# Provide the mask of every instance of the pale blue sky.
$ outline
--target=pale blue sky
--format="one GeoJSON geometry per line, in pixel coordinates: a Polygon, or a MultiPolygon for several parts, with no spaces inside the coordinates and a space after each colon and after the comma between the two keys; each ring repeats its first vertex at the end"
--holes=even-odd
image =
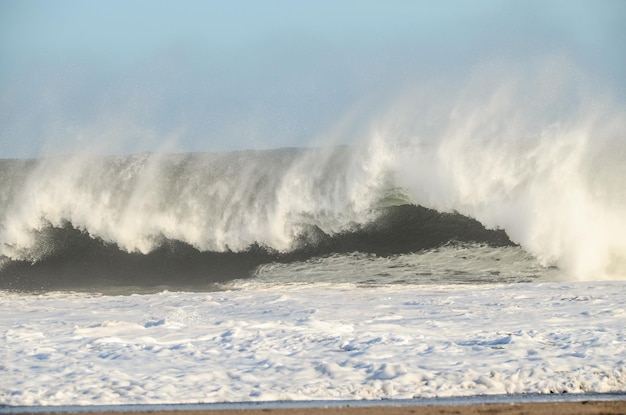
{"type": "Polygon", "coordinates": [[[309,1],[19,0],[0,1],[0,157],[27,157],[66,152],[96,143],[111,143],[105,151],[118,152],[152,151],[173,136],[178,151],[207,151],[306,145],[363,99],[446,74],[452,78],[489,59],[506,59],[522,64],[542,55],[554,53],[566,56],[623,95],[626,72],[626,1],[600,1],[309,1]]]}

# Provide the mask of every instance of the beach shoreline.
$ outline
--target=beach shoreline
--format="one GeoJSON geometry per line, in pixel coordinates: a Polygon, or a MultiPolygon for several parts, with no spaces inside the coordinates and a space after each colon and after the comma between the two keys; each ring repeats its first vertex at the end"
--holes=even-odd
{"type": "Polygon", "coordinates": [[[94,405],[58,406],[0,406],[0,415],[48,415],[66,414],[79,415],[87,414],[110,415],[122,414],[145,415],[258,415],[264,414],[283,415],[347,415],[364,414],[368,415],[399,414],[459,414],[463,415],[486,414],[537,414],[541,415],[582,414],[626,414],[626,393],[605,393],[601,394],[570,394],[548,395],[537,394],[519,395],[497,395],[437,398],[384,400],[284,401],[196,403],[184,404],[94,405]]]}
{"type": "Polygon", "coordinates": [[[163,409],[145,410],[133,410],[127,407],[100,412],[93,412],[86,408],[78,412],[50,411],[50,407],[42,407],[35,411],[18,412],[22,414],[72,414],[77,415],[97,413],[103,415],[118,415],[122,414],[145,415],[278,415],[387,415],[391,414],[406,415],[410,414],[437,415],[455,414],[461,415],[498,414],[520,415],[524,414],[553,415],[622,414],[626,413],[626,400],[612,401],[541,402],[511,403],[491,403],[459,405],[428,405],[404,406],[386,405],[364,406],[335,406],[329,407],[269,408],[192,409],[167,409],[167,405],[163,409]]]}

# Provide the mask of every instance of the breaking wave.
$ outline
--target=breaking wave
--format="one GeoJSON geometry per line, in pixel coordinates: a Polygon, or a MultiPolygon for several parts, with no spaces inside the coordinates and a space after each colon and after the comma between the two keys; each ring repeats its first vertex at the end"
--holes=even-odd
{"type": "Polygon", "coordinates": [[[1,286],[15,288],[69,288],[126,284],[142,286],[196,286],[249,277],[257,266],[265,263],[298,261],[312,257],[356,251],[384,255],[412,252],[441,246],[450,242],[478,242],[499,246],[512,244],[503,231],[486,230],[479,222],[456,213],[444,213],[410,204],[404,191],[393,187],[390,177],[372,177],[369,182],[348,183],[361,149],[344,147],[321,149],[286,149],[269,151],[208,154],[141,155],[86,158],[58,158],[25,162],[7,161],[1,164],[13,195],[6,200],[3,234],[5,263],[0,274],[1,286]],[[323,167],[317,175],[307,174],[313,165],[323,167]]]}
{"type": "MultiPolygon", "coordinates": [[[[522,77],[482,76],[453,91],[438,87],[409,90],[356,129],[361,137],[351,146],[321,145],[313,148],[219,153],[163,154],[155,153],[115,156],[74,155],[33,160],[5,160],[0,162],[0,281],[3,287],[76,285],[77,281],[130,281],[140,285],[195,284],[199,281],[218,282],[252,275],[255,268],[269,262],[284,262],[353,251],[387,255],[425,250],[456,241],[499,246],[518,244],[546,267],[557,266],[571,279],[623,278],[626,274],[626,137],[626,110],[607,98],[567,84],[556,70],[529,78],[522,77]]],[[[328,136],[341,136],[341,130],[328,136]]]]}

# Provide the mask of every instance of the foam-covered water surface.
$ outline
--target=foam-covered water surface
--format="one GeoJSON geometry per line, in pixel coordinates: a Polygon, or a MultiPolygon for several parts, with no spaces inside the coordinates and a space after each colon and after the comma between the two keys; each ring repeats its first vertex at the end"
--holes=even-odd
{"type": "Polygon", "coordinates": [[[296,400],[397,399],[507,394],[622,393],[626,387],[625,344],[626,305],[623,282],[482,284],[478,285],[391,285],[360,289],[351,284],[317,284],[207,293],[165,293],[149,295],[113,296],[61,293],[38,295],[2,293],[0,332],[3,344],[1,398],[4,405],[91,405],[296,400]]]}
{"type": "Polygon", "coordinates": [[[557,267],[544,267],[534,258],[519,247],[513,246],[497,247],[473,244],[455,244],[418,252],[385,256],[357,252],[319,257],[297,262],[264,264],[257,268],[254,278],[238,281],[232,286],[241,287],[270,286],[275,283],[296,284],[321,282],[330,283],[353,283],[364,287],[391,284],[419,285],[424,284],[490,284],[515,283],[537,281],[555,281],[563,278],[562,272],[557,267]]]}

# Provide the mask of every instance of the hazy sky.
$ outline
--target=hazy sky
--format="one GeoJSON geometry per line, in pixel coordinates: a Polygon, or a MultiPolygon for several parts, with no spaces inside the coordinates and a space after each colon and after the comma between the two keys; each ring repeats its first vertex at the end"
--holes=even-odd
{"type": "Polygon", "coordinates": [[[575,1],[276,1],[40,0],[2,0],[0,4],[0,157],[32,157],[94,147],[106,152],[154,151],[167,142],[177,151],[208,151],[306,145],[348,114],[412,85],[439,77],[457,78],[483,62],[500,59],[522,67],[540,56],[563,56],[623,97],[626,75],[626,1],[575,1]]]}

